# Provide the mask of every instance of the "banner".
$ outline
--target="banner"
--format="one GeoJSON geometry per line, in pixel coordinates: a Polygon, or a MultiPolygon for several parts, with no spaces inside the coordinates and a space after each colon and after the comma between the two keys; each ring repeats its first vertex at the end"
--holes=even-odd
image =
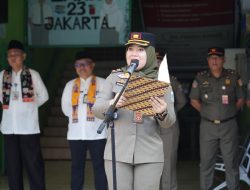
{"type": "Polygon", "coordinates": [[[212,46],[220,46],[226,48],[233,47],[234,43],[235,25],[234,26],[235,12],[235,0],[159,0],[155,1],[149,0],[142,0],[142,7],[145,25],[147,31],[157,34],[157,44],[158,48],[164,51],[168,54],[168,63],[171,69],[177,68],[174,66],[188,66],[186,67],[195,66],[206,65],[206,57],[207,49],[212,46]]]}
{"type": "Polygon", "coordinates": [[[123,45],[130,31],[130,0],[28,0],[28,41],[30,46],[55,46],[59,45],[63,46],[68,45],[75,46],[79,45],[84,46],[112,46],[123,45]]]}

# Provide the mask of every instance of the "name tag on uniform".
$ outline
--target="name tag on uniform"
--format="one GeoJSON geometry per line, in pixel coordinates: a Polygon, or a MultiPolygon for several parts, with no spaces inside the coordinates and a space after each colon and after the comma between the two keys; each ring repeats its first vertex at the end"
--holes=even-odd
{"type": "Polygon", "coordinates": [[[229,100],[228,102],[228,95],[222,95],[222,104],[228,104],[229,100]]]}
{"type": "Polygon", "coordinates": [[[134,114],[134,118],[133,119],[134,123],[143,123],[143,114],[141,112],[135,111],[134,114]]]}
{"type": "Polygon", "coordinates": [[[83,97],[83,104],[86,104],[87,102],[87,94],[84,94],[83,97]]]}
{"type": "Polygon", "coordinates": [[[18,91],[13,91],[12,94],[12,100],[17,101],[19,99],[19,95],[18,91]]]}

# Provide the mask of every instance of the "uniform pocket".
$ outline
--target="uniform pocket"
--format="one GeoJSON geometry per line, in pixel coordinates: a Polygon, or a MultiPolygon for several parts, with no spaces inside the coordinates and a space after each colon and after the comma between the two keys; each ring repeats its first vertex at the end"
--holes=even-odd
{"type": "Polygon", "coordinates": [[[223,91],[224,95],[227,95],[229,99],[229,102],[235,101],[235,97],[236,99],[235,94],[236,96],[235,88],[232,86],[227,86],[225,91],[224,92],[223,91]]]}
{"type": "Polygon", "coordinates": [[[210,102],[208,101],[213,100],[215,99],[215,95],[214,95],[212,86],[209,84],[207,85],[201,85],[200,90],[201,88],[201,98],[203,102],[210,102]]]}

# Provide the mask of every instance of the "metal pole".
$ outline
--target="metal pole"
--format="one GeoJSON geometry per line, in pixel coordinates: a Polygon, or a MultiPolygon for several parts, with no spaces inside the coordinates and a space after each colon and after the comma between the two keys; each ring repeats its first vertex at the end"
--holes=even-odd
{"type": "Polygon", "coordinates": [[[111,130],[111,142],[112,158],[112,166],[113,182],[113,190],[117,190],[117,185],[116,170],[116,161],[115,146],[115,133],[114,122],[113,120],[109,123],[111,130]]]}

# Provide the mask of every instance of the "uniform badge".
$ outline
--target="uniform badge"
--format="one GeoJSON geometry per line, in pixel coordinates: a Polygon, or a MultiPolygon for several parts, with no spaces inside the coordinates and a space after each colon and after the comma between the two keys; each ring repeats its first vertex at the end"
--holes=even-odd
{"type": "Polygon", "coordinates": [[[116,85],[120,86],[124,86],[124,85],[126,81],[125,79],[121,79],[117,81],[116,84],[116,85]]]}
{"type": "Polygon", "coordinates": [[[208,99],[208,94],[205,94],[204,97],[206,99],[208,99]]]}
{"type": "Polygon", "coordinates": [[[222,86],[222,90],[226,90],[226,86],[222,86]]]}
{"type": "Polygon", "coordinates": [[[122,79],[128,79],[130,75],[128,74],[130,73],[121,73],[123,74],[119,74],[118,77],[122,79]]]}
{"type": "Polygon", "coordinates": [[[198,84],[196,80],[194,80],[192,84],[192,88],[197,88],[198,86],[198,84]]]}
{"type": "Polygon", "coordinates": [[[112,70],[112,73],[122,72],[122,70],[120,69],[114,69],[116,70],[112,70]]]}
{"type": "Polygon", "coordinates": [[[230,85],[231,81],[230,79],[226,79],[225,82],[226,85],[230,85]]]}
{"type": "Polygon", "coordinates": [[[238,79],[238,84],[239,86],[243,86],[242,80],[240,79],[238,79]]]}
{"type": "Polygon", "coordinates": [[[143,114],[140,112],[136,111],[135,110],[134,115],[133,121],[136,123],[143,123],[143,114]]]}
{"type": "Polygon", "coordinates": [[[209,83],[208,81],[205,81],[201,84],[206,85],[210,84],[209,83]]]}
{"type": "Polygon", "coordinates": [[[228,102],[228,95],[222,95],[222,104],[228,104],[229,100],[228,102]]]}

